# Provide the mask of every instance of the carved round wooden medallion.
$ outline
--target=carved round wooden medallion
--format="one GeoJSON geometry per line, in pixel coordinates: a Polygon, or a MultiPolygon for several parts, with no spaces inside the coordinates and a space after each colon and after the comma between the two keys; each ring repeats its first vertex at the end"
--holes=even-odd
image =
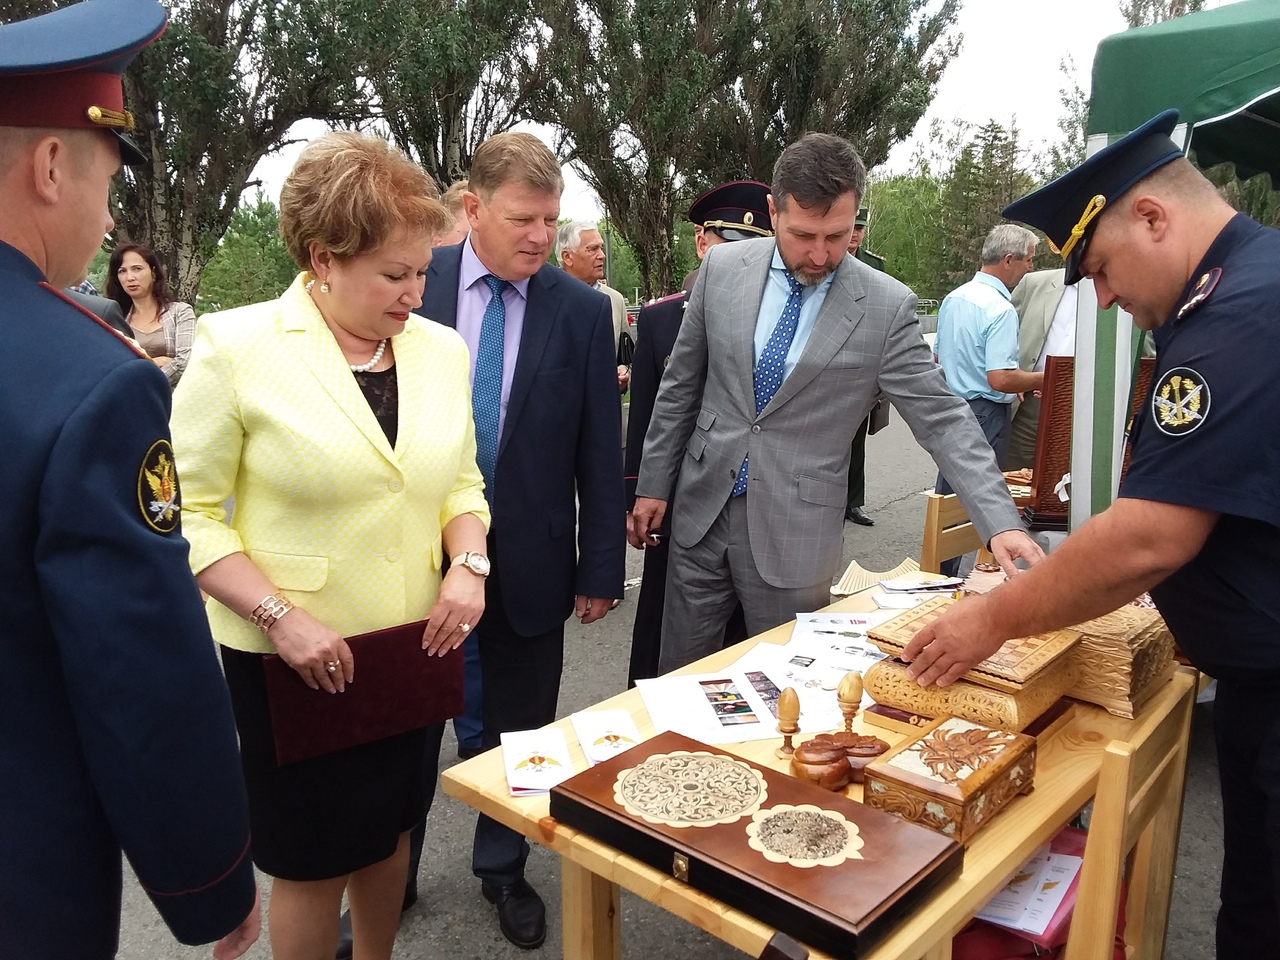
{"type": "Polygon", "coordinates": [[[746,829],[749,847],[760,852],[770,861],[805,868],[817,866],[835,866],[849,859],[862,859],[860,851],[864,844],[856,824],[849,822],[842,814],[809,804],[797,805],[780,804],[774,807],[756,812],[746,829]]]}
{"type": "Polygon", "coordinates": [[[678,827],[699,826],[703,827],[732,822],[756,812],[767,797],[767,787],[762,774],[745,763],[725,756],[701,752],[676,751],[672,753],[652,756],[637,766],[621,771],[615,782],[614,799],[630,814],[652,822],[678,827]]]}

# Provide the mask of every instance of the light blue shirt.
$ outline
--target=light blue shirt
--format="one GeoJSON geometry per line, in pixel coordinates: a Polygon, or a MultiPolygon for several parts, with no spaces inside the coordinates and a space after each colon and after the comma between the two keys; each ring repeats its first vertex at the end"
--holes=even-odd
{"type": "MultiPolygon", "coordinates": [[[[767,278],[755,329],[753,365],[757,362],[779,321],[790,294],[790,286],[787,278],[788,272],[776,247],[767,278]]],[[[784,363],[783,380],[790,376],[802,354],[819,312],[834,279],[834,272],[818,285],[803,287],[801,312],[796,331],[784,363]]]]}
{"type": "Polygon", "coordinates": [[[987,371],[1018,369],[1019,356],[1018,319],[1009,291],[999,279],[979,271],[972,279],[947,295],[940,306],[935,350],[949,387],[954,394],[966,400],[983,398],[1000,403],[1011,403],[1015,395],[993,390],[987,379],[987,371]]]}
{"type": "MultiPolygon", "coordinates": [[[[456,329],[466,342],[470,355],[470,377],[473,385],[483,317],[492,294],[489,287],[482,279],[491,273],[478,258],[468,237],[462,247],[457,304],[456,329]]],[[[498,429],[498,437],[502,436],[525,317],[525,308],[528,296],[529,278],[519,281],[509,282],[503,293],[505,313],[503,363],[498,429]]]]}

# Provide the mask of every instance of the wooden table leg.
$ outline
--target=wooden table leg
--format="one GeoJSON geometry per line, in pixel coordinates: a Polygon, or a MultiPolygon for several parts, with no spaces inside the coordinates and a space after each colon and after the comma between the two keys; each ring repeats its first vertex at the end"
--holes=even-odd
{"type": "Polygon", "coordinates": [[[952,956],[952,940],[948,938],[924,954],[921,960],[951,960],[952,956]]]}
{"type": "Polygon", "coordinates": [[[561,859],[562,894],[563,960],[621,960],[621,922],[619,902],[619,886],[566,858],[561,859]]]}

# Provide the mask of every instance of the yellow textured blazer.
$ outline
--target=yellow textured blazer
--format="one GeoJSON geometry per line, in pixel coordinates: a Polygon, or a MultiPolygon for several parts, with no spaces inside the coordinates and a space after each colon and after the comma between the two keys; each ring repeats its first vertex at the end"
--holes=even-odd
{"type": "MultiPolygon", "coordinates": [[[[181,489],[183,530],[191,545],[190,565],[195,574],[229,554],[244,551],[286,597],[344,636],[423,618],[439,593],[443,527],[455,517],[468,512],[490,521],[476,462],[467,347],[456,331],[412,315],[404,332],[393,339],[399,401],[396,447],[392,450],[334,338],[305,289],[305,272],[278,300],[201,317],[186,373],[175,391],[171,428],[181,489]],[[234,496],[233,515],[227,523],[225,505],[234,496]]],[[[211,598],[207,608],[215,640],[243,651],[272,652],[272,644],[253,626],[211,598]]]]}

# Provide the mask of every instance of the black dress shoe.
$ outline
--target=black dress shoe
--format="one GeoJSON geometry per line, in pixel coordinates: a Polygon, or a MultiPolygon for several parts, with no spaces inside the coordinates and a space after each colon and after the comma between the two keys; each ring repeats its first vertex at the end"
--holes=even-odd
{"type": "Polygon", "coordinates": [[[501,931],[508,940],[520,948],[529,949],[540,947],[546,938],[545,906],[541,898],[526,880],[521,879],[512,884],[503,886],[495,886],[482,881],[482,895],[497,907],[501,931]]]}
{"type": "MultiPolygon", "coordinates": [[[[353,935],[350,915],[349,911],[343,911],[340,918],[339,936],[334,960],[352,960],[353,952],[353,935]]],[[[416,883],[406,884],[401,912],[402,914],[412,907],[418,900],[418,893],[416,883]]]]}
{"type": "Polygon", "coordinates": [[[845,520],[853,522],[860,525],[869,526],[874,525],[875,521],[863,511],[861,507],[848,507],[845,514],[845,520]]]}
{"type": "Polygon", "coordinates": [[[479,755],[485,751],[483,747],[464,747],[459,745],[457,752],[458,759],[461,761],[469,760],[479,755]]]}

